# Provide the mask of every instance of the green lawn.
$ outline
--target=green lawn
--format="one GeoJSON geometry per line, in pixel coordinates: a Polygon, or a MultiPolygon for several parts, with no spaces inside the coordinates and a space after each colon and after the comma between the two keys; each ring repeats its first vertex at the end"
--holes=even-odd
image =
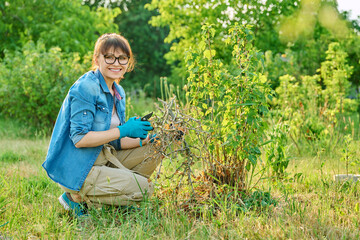
{"type": "MultiPolygon", "coordinates": [[[[188,209],[176,207],[168,191],[172,182],[161,181],[153,197],[140,205],[141,210],[133,212],[124,212],[118,209],[105,207],[90,210],[90,218],[83,220],[76,220],[62,208],[57,199],[62,193],[61,189],[47,177],[41,165],[45,157],[49,138],[29,133],[19,125],[7,120],[0,120],[0,239],[51,239],[55,238],[68,239],[242,239],[360,239],[360,217],[359,184],[344,183],[340,184],[333,182],[333,175],[345,172],[345,165],[336,157],[329,158],[325,155],[318,157],[293,158],[288,169],[289,177],[284,180],[265,179],[260,182],[258,188],[263,191],[270,191],[271,197],[278,204],[241,212],[236,205],[226,203],[224,195],[215,200],[218,204],[197,205],[197,208],[188,209]],[[294,173],[300,173],[294,178],[294,173]]],[[[358,173],[358,167],[352,166],[351,172],[358,173]]]]}

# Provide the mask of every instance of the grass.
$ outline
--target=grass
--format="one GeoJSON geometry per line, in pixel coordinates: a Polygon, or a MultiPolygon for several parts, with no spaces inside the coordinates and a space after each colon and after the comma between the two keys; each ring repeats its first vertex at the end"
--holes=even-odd
{"type": "MultiPolygon", "coordinates": [[[[345,172],[345,163],[338,161],[342,148],[334,149],[338,154],[303,157],[292,158],[288,171],[288,177],[281,180],[269,177],[262,180],[257,189],[269,193],[276,204],[270,204],[263,207],[259,204],[248,210],[242,211],[234,204],[228,203],[225,195],[214,199],[218,204],[201,205],[191,209],[176,207],[172,197],[167,192],[173,182],[162,180],[152,198],[140,204],[141,211],[125,212],[116,208],[104,207],[90,210],[91,217],[85,220],[76,219],[62,208],[57,199],[62,193],[61,189],[47,177],[41,165],[46,155],[49,138],[38,135],[29,134],[20,125],[8,120],[0,119],[0,239],[80,239],[209,239],[360,239],[360,217],[359,184],[344,183],[340,184],[333,181],[333,175],[345,172]]],[[[352,166],[351,171],[358,174],[358,166],[352,166]]],[[[148,108],[139,111],[146,112],[148,108]]]]}

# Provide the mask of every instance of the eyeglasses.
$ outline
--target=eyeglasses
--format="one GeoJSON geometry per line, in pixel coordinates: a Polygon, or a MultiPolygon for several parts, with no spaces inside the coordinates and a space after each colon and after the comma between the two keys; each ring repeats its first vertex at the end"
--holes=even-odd
{"type": "Polygon", "coordinates": [[[128,63],[130,56],[125,55],[121,55],[118,57],[113,56],[115,55],[103,55],[105,60],[105,63],[110,64],[114,64],[118,59],[119,64],[124,65],[126,65],[128,63]]]}

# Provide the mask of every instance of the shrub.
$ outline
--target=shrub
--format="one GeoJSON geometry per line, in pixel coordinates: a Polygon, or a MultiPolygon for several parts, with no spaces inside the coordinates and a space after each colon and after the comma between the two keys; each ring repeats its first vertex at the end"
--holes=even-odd
{"type": "Polygon", "coordinates": [[[280,84],[276,91],[277,97],[274,101],[281,113],[282,119],[290,126],[289,135],[294,142],[300,154],[302,154],[298,143],[306,142],[310,148],[316,152],[324,148],[328,151],[336,145],[341,135],[339,130],[346,124],[342,119],[344,115],[355,113],[358,104],[356,100],[347,98],[351,84],[348,80],[352,72],[352,68],[346,63],[346,53],[343,51],[338,43],[331,43],[327,52],[326,60],[321,65],[318,75],[310,76],[304,76],[297,80],[294,76],[286,75],[279,78],[280,84]]]}
{"type": "Polygon", "coordinates": [[[288,129],[288,125],[281,122],[274,124],[273,128],[269,129],[266,134],[269,139],[269,143],[264,146],[264,150],[267,164],[270,169],[273,176],[280,178],[284,177],[286,174],[286,170],[288,166],[290,160],[290,156],[288,156],[287,145],[288,138],[287,137],[288,129]]]}
{"type": "Polygon", "coordinates": [[[0,62],[0,111],[6,116],[18,120],[26,125],[47,131],[51,128],[55,121],[62,102],[73,82],[90,67],[90,62],[88,57],[82,61],[77,53],[63,53],[60,48],[56,47],[52,48],[47,51],[43,43],[40,41],[35,45],[32,41],[25,44],[21,51],[11,52],[6,52],[4,59],[0,62]]]}
{"type": "MultiPolygon", "coordinates": [[[[344,99],[349,93],[350,88],[351,84],[349,79],[353,71],[353,67],[348,65],[346,60],[347,56],[346,52],[342,49],[339,43],[334,42],[330,44],[327,53],[326,59],[321,65],[320,72],[324,83],[326,87],[323,92],[323,96],[326,102],[328,102],[330,108],[340,113],[344,112],[344,99]]],[[[356,106],[350,106],[352,105],[356,105],[356,100],[351,103],[348,99],[346,102],[346,109],[356,109],[356,106]]]]}
{"type": "Polygon", "coordinates": [[[213,178],[214,182],[220,185],[225,184],[238,187],[246,190],[245,180],[251,168],[256,166],[260,153],[260,148],[266,124],[263,117],[268,112],[267,98],[270,94],[270,89],[266,77],[259,72],[259,67],[263,61],[262,55],[256,51],[253,45],[253,35],[249,28],[235,24],[227,33],[221,33],[228,38],[223,42],[232,49],[232,59],[230,65],[225,65],[220,58],[217,58],[217,54],[212,45],[215,32],[211,25],[203,25],[202,40],[189,52],[186,59],[189,73],[188,84],[189,91],[187,95],[190,100],[192,117],[201,120],[202,130],[209,133],[199,137],[198,146],[207,146],[208,153],[204,153],[207,174],[213,178]]]}
{"type": "Polygon", "coordinates": [[[360,158],[359,158],[357,142],[352,138],[350,134],[349,134],[344,137],[344,141],[342,151],[342,155],[341,160],[345,162],[346,169],[346,173],[348,176],[349,172],[349,166],[351,165],[355,165],[359,166],[360,162],[360,158]]]}

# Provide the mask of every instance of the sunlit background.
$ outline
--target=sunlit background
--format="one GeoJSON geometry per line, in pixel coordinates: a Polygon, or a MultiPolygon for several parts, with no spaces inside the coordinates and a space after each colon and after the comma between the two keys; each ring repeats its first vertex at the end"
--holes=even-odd
{"type": "Polygon", "coordinates": [[[359,0],[0,0],[0,239],[214,239],[360,239],[360,185],[348,181],[337,185],[335,176],[360,175],[360,5],[359,0]],[[135,70],[126,74],[120,83],[126,92],[126,117],[141,116],[153,111],[152,122],[159,137],[164,136],[156,145],[166,146],[171,141],[176,144],[166,152],[159,177],[151,179],[156,184],[155,195],[133,213],[125,213],[119,208],[97,208],[90,212],[92,218],[76,221],[71,214],[67,214],[57,200],[63,193],[59,186],[50,180],[41,166],[46,156],[52,129],[62,103],[69,89],[79,77],[90,70],[94,44],[100,35],[109,32],[118,32],[128,39],[137,62],[135,70]],[[155,104],[174,108],[176,124],[164,121],[171,111],[162,114],[155,104]],[[178,100],[164,105],[159,100],[175,96],[178,100]],[[236,186],[248,187],[246,192],[239,192],[236,186]],[[187,201],[183,197],[197,197],[187,201]],[[177,141],[168,140],[175,136],[177,141]]]}
{"type": "Polygon", "coordinates": [[[358,0],[338,0],[338,7],[340,11],[350,11],[350,19],[354,19],[353,20],[357,19],[360,15],[360,1],[358,0]]]}

